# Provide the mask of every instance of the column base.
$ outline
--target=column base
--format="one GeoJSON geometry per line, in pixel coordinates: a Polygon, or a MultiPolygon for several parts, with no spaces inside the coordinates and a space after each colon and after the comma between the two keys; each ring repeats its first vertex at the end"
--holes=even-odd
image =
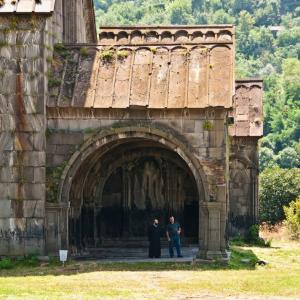
{"type": "Polygon", "coordinates": [[[196,256],[196,261],[207,260],[216,260],[220,261],[227,262],[230,260],[230,252],[225,250],[216,250],[218,251],[212,250],[199,250],[199,251],[196,256]]]}

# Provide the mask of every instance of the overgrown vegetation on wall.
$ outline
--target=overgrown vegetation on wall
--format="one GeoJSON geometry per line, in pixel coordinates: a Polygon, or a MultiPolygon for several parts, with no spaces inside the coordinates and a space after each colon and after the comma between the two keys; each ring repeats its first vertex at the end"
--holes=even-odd
{"type": "Polygon", "coordinates": [[[48,202],[56,203],[58,201],[59,191],[59,186],[61,179],[62,174],[67,164],[67,161],[64,161],[62,164],[56,167],[47,167],[46,170],[46,197],[48,202]]]}

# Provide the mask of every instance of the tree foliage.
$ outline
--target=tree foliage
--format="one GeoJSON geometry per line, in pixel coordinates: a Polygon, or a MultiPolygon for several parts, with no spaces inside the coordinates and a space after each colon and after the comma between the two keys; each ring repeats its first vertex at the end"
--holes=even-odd
{"type": "Polygon", "coordinates": [[[290,203],[289,205],[284,207],[284,211],[286,219],[286,224],[289,230],[292,237],[295,238],[300,238],[300,197],[297,198],[297,199],[291,202],[290,203]]]}
{"type": "Polygon", "coordinates": [[[283,206],[287,206],[290,202],[294,200],[300,196],[300,168],[285,169],[275,168],[270,168],[262,172],[260,176],[260,205],[259,210],[260,216],[260,220],[266,222],[273,224],[284,219],[285,215],[284,216],[283,206]]]}

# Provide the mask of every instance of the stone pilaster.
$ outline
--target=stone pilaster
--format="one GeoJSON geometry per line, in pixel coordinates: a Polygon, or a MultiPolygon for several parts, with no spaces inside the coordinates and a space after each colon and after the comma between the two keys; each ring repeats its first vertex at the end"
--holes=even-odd
{"type": "Polygon", "coordinates": [[[199,241],[199,252],[197,257],[203,259],[227,259],[226,250],[226,236],[225,232],[226,228],[226,221],[227,217],[226,208],[226,185],[220,185],[216,187],[217,201],[211,202],[203,202],[200,206],[200,226],[199,231],[205,232],[205,234],[202,234],[203,239],[199,241]]]}

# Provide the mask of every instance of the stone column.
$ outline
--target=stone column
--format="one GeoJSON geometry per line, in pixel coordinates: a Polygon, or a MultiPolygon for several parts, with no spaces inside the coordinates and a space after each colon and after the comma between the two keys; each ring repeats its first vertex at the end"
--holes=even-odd
{"type": "Polygon", "coordinates": [[[217,201],[209,202],[202,202],[200,205],[200,216],[199,229],[200,235],[199,242],[200,240],[199,251],[197,257],[203,259],[210,259],[223,258],[227,259],[226,250],[226,238],[225,234],[226,224],[226,189],[225,185],[220,185],[216,187],[217,201]]]}

